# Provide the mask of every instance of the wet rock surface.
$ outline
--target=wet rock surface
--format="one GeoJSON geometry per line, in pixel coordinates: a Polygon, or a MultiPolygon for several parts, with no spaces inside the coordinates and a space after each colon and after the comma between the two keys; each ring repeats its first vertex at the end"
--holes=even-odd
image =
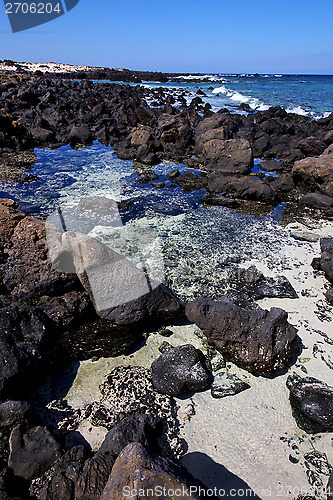
{"type": "Polygon", "coordinates": [[[287,386],[290,392],[290,402],[293,410],[293,414],[299,427],[309,433],[326,432],[332,432],[333,426],[333,388],[322,382],[312,377],[307,377],[303,378],[295,374],[288,377],[287,382],[287,386]]]}
{"type": "Polygon", "coordinates": [[[226,359],[251,372],[269,377],[277,375],[290,366],[295,360],[300,351],[300,347],[295,328],[287,322],[287,313],[281,309],[273,308],[269,311],[261,309],[247,309],[236,306],[229,298],[223,298],[218,301],[199,298],[186,305],[185,313],[188,319],[196,324],[203,330],[209,341],[226,359]]]}
{"type": "Polygon", "coordinates": [[[156,360],[152,363],[152,380],[154,388],[160,393],[174,396],[191,391],[201,390],[207,387],[212,379],[211,373],[206,360],[202,352],[191,345],[186,345],[177,347],[170,347],[156,360]]]}

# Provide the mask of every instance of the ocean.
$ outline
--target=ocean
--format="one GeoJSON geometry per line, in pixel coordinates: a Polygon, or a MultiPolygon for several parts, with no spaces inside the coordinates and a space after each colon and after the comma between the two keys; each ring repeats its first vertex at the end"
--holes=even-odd
{"type": "Polygon", "coordinates": [[[167,83],[144,82],[144,85],[152,88],[161,87],[177,90],[186,90],[192,98],[200,88],[206,95],[202,97],[204,101],[211,104],[213,111],[226,107],[233,112],[240,112],[239,105],[246,104],[254,111],[263,111],[272,106],[281,106],[288,112],[310,117],[316,119],[327,116],[333,112],[333,75],[236,75],[221,74],[217,75],[202,75],[199,82],[198,75],[190,75],[180,78],[175,78],[167,83]]]}

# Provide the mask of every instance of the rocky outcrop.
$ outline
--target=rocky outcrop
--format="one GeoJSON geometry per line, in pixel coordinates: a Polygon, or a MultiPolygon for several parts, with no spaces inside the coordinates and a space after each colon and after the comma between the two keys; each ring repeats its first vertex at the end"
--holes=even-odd
{"type": "Polygon", "coordinates": [[[210,138],[213,134],[214,131],[210,131],[210,134],[205,133],[207,140],[203,144],[203,148],[200,155],[204,160],[206,170],[213,170],[229,174],[244,174],[249,173],[253,165],[253,154],[251,146],[248,140],[239,138],[226,140],[217,138],[210,138]]]}
{"type": "MultiPolygon", "coordinates": [[[[140,270],[127,259],[95,239],[85,235],[73,232],[69,233],[64,232],[62,236],[62,243],[59,248],[60,253],[64,250],[72,255],[74,266],[79,279],[94,303],[97,311],[101,317],[119,325],[135,325],[160,321],[169,321],[181,314],[181,307],[179,301],[167,288],[151,279],[144,271],[140,270]]],[[[56,254],[52,257],[56,260],[56,254]]]]}
{"type": "Polygon", "coordinates": [[[185,496],[190,499],[196,500],[200,498],[198,494],[189,492],[190,486],[198,485],[199,483],[194,480],[184,468],[177,463],[171,461],[149,450],[139,443],[134,443],[128,445],[117,458],[106,486],[100,500],[122,500],[125,492],[137,491],[136,496],[140,496],[144,497],[145,493],[140,494],[140,491],[145,492],[150,489],[163,492],[163,489],[177,492],[168,498],[176,499],[178,490],[183,493],[184,489],[189,493],[185,496]]]}
{"type": "Polygon", "coordinates": [[[295,419],[299,427],[309,433],[328,432],[333,432],[333,387],[328,386],[327,384],[311,377],[302,378],[295,373],[287,378],[287,386],[290,392],[290,401],[295,419]]]}
{"type": "Polygon", "coordinates": [[[242,176],[244,177],[221,175],[223,174],[215,172],[209,175],[207,189],[209,193],[218,193],[233,199],[238,199],[253,200],[271,204],[275,203],[275,194],[272,188],[264,182],[258,178],[253,176],[242,176]]]}
{"type": "Polygon", "coordinates": [[[60,446],[47,429],[39,426],[26,428],[22,424],[13,429],[10,438],[10,453],[8,465],[13,471],[15,475],[25,479],[30,480],[40,475],[52,466],[60,455],[60,446]]]}
{"type": "Polygon", "coordinates": [[[331,145],[319,156],[306,158],[295,163],[292,171],[293,179],[297,188],[304,194],[311,192],[313,194],[312,198],[304,196],[300,200],[305,204],[324,209],[333,207],[333,149],[331,145]]]}
{"type": "Polygon", "coordinates": [[[0,200],[0,219],[2,223],[0,233],[0,343],[0,393],[11,394],[11,390],[16,390],[25,386],[42,366],[47,367],[50,357],[54,359],[57,352],[65,353],[75,359],[86,359],[92,356],[117,355],[124,352],[137,341],[143,328],[155,322],[166,322],[178,316],[182,311],[179,301],[165,286],[159,284],[150,290],[145,275],[126,259],[94,239],[81,235],[81,249],[86,251],[85,268],[75,250],[78,244],[74,237],[64,232],[64,244],[61,237],[63,233],[54,227],[52,244],[47,240],[44,220],[27,215],[17,210],[17,205],[10,200],[0,200]],[[86,271],[104,265],[108,266],[109,274],[101,273],[112,296],[118,300],[122,290],[130,290],[130,284],[145,283],[144,291],[117,303],[102,314],[107,318],[99,319],[93,305],[94,299],[86,271]],[[113,275],[117,282],[110,280],[113,275]]]}
{"type": "Polygon", "coordinates": [[[152,382],[155,389],[160,393],[175,396],[187,392],[200,390],[206,388],[212,380],[211,372],[207,364],[207,362],[202,352],[191,345],[182,345],[184,346],[171,347],[164,352],[152,363],[152,382]]]}
{"type": "Polygon", "coordinates": [[[273,308],[269,311],[261,309],[247,309],[236,306],[231,300],[226,298],[216,301],[199,298],[186,305],[185,313],[188,319],[198,325],[206,335],[210,344],[223,354],[224,358],[253,373],[268,377],[274,376],[282,372],[293,363],[300,352],[300,347],[295,328],[287,322],[287,313],[279,308],[273,308]]]}
{"type": "Polygon", "coordinates": [[[265,277],[263,273],[258,270],[255,266],[252,266],[247,269],[239,268],[232,272],[231,273],[228,279],[228,286],[230,287],[227,293],[228,296],[239,305],[255,300],[260,300],[266,297],[273,298],[286,298],[295,299],[299,297],[287,278],[283,276],[271,277],[265,277]]]}

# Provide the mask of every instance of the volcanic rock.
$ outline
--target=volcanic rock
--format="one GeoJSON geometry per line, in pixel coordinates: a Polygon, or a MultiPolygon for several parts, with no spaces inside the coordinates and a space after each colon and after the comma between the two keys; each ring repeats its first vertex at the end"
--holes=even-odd
{"type": "Polygon", "coordinates": [[[295,419],[299,427],[309,433],[328,432],[333,432],[333,387],[328,386],[327,384],[311,377],[307,377],[303,378],[294,373],[287,378],[287,386],[290,392],[290,401],[295,419]]]}
{"type": "Polygon", "coordinates": [[[154,361],[152,365],[152,380],[154,388],[160,393],[175,396],[186,392],[200,390],[208,386],[211,380],[211,374],[204,356],[202,352],[191,345],[182,345],[184,346],[173,347],[169,348],[154,361]]]}
{"type": "Polygon", "coordinates": [[[269,311],[261,309],[252,310],[238,307],[229,298],[222,298],[218,301],[199,298],[186,305],[185,312],[188,319],[198,325],[206,335],[210,344],[223,354],[224,358],[253,373],[268,377],[274,376],[282,372],[293,363],[300,352],[300,348],[295,328],[287,322],[287,313],[280,308],[273,308],[269,311]]]}

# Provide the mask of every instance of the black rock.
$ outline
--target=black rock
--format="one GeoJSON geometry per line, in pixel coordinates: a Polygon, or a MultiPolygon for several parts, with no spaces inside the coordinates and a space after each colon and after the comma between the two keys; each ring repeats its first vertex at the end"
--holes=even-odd
{"type": "Polygon", "coordinates": [[[237,394],[251,387],[249,384],[243,381],[238,377],[236,375],[225,372],[221,372],[214,376],[214,380],[211,387],[211,393],[214,398],[221,398],[223,397],[237,394]]]}
{"type": "Polygon", "coordinates": [[[299,427],[309,433],[328,432],[333,432],[333,387],[328,386],[327,384],[311,377],[302,378],[296,374],[288,376],[287,382],[287,386],[290,392],[290,401],[295,419],[299,427]]]}
{"type": "Polygon", "coordinates": [[[333,287],[331,288],[326,292],[325,296],[327,300],[330,305],[333,305],[333,287]]]}
{"type": "Polygon", "coordinates": [[[28,403],[20,401],[6,401],[0,405],[0,428],[18,424],[22,420],[29,409],[28,403]]]}
{"type": "Polygon", "coordinates": [[[152,363],[152,379],[154,388],[160,393],[175,396],[193,390],[200,390],[206,388],[211,381],[211,374],[204,356],[202,352],[191,345],[184,345],[182,346],[169,348],[156,360],[152,363]]]}
{"type": "MultiPolygon", "coordinates": [[[[199,483],[176,461],[171,461],[151,451],[140,443],[132,443],[127,446],[118,457],[113,467],[108,482],[100,500],[113,500],[123,498],[124,491],[132,491],[139,484],[142,491],[153,491],[157,486],[162,490],[179,491],[186,491],[186,497],[190,500],[199,500],[200,496],[197,493],[190,490],[190,485],[196,485],[198,490],[199,483]]],[[[201,491],[205,490],[204,486],[200,483],[201,491]]],[[[173,494],[172,497],[168,495],[169,498],[176,498],[173,494]]]]}
{"type": "Polygon", "coordinates": [[[221,352],[224,358],[253,373],[269,377],[279,374],[293,363],[300,352],[300,346],[295,328],[287,322],[288,313],[278,308],[273,308],[269,311],[261,309],[247,309],[239,307],[226,297],[222,297],[219,301],[199,298],[187,304],[185,310],[187,318],[198,325],[203,331],[212,345],[221,352]]]}
{"type": "Polygon", "coordinates": [[[34,427],[26,428],[25,426],[19,425],[13,429],[10,438],[10,453],[8,465],[13,471],[15,475],[25,479],[30,480],[40,475],[53,465],[54,462],[59,458],[60,446],[46,428],[42,427],[34,427]]]}
{"type": "Polygon", "coordinates": [[[230,278],[229,283],[231,286],[231,290],[227,295],[238,303],[251,300],[259,300],[266,297],[273,298],[288,298],[295,299],[299,297],[296,292],[286,277],[282,276],[274,277],[265,277],[261,272],[257,270],[255,266],[252,266],[247,269],[238,268],[230,278]]]}

